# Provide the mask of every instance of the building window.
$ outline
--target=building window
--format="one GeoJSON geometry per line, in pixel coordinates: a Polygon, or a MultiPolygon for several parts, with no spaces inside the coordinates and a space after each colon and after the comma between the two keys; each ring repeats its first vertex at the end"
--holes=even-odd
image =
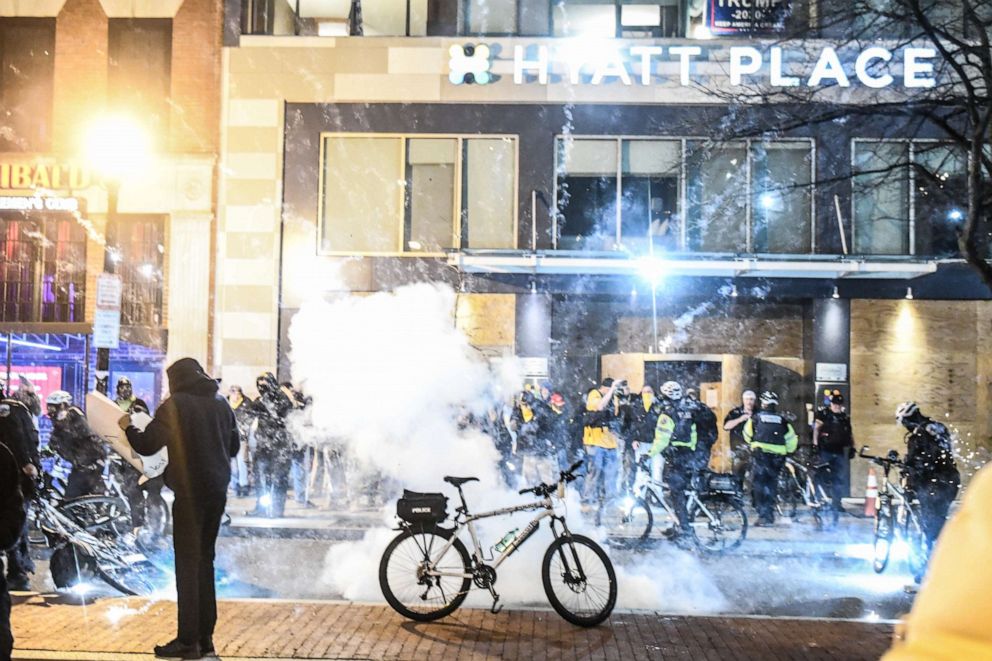
{"type": "Polygon", "coordinates": [[[111,107],[140,119],[153,136],[168,136],[171,86],[172,19],[110,19],[108,30],[108,97],[111,107]]]}
{"type": "Polygon", "coordinates": [[[86,236],[84,230],[71,215],[33,215],[7,214],[0,217],[0,322],[84,322],[84,298],[86,267],[86,236]]]}
{"type": "Polygon", "coordinates": [[[570,0],[553,0],[552,19],[552,32],[554,36],[565,37],[631,38],[638,37],[656,38],[685,36],[681,18],[685,13],[683,0],[570,0]]]}
{"type": "Polygon", "coordinates": [[[163,274],[165,246],[165,220],[159,216],[127,216],[117,217],[107,228],[108,251],[115,263],[115,273],[121,276],[123,288],[122,292],[121,325],[159,327],[162,321],[164,279],[163,274]]]}
{"type": "Polygon", "coordinates": [[[55,19],[29,18],[1,18],[0,23],[0,94],[2,98],[0,105],[0,151],[16,152],[45,151],[50,150],[53,100],[55,19]]]}
{"type": "Polygon", "coordinates": [[[805,254],[812,252],[812,193],[813,171],[812,144],[810,140],[746,141],[725,143],[679,138],[631,138],[577,137],[557,140],[556,245],[559,249],[588,250],[620,250],[637,254],[683,250],[717,253],[743,252],[805,254]]]}
{"type": "Polygon", "coordinates": [[[961,149],[948,144],[934,141],[875,141],[855,140],[853,150],[855,176],[853,181],[854,235],[855,252],[861,254],[949,257],[958,254],[957,233],[963,223],[967,202],[967,155],[961,149]]]}
{"type": "Polygon", "coordinates": [[[322,144],[320,251],[325,253],[372,254],[420,253],[435,254],[455,248],[476,249],[513,248],[516,244],[516,138],[505,136],[465,136],[423,135],[411,136],[324,134],[322,144]]]}
{"type": "Polygon", "coordinates": [[[491,35],[500,34],[511,35],[517,33],[518,0],[465,0],[464,10],[465,16],[465,33],[471,35],[491,35]]]}
{"type": "Polygon", "coordinates": [[[257,35],[358,36],[427,36],[428,10],[428,0],[379,0],[361,3],[359,12],[355,13],[350,0],[242,0],[242,30],[244,34],[257,35]]]}

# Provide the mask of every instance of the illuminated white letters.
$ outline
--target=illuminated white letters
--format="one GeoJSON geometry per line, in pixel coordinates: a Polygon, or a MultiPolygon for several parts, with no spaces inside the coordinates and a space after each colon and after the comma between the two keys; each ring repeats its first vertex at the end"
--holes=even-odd
{"type": "Polygon", "coordinates": [[[800,79],[797,77],[782,75],[782,52],[780,47],[772,47],[770,50],[770,81],[772,86],[783,87],[794,87],[800,85],[800,79]]]}
{"type": "Polygon", "coordinates": [[[526,70],[537,71],[538,80],[540,84],[547,84],[548,78],[548,51],[547,47],[542,45],[537,47],[538,53],[538,60],[526,60],[524,54],[524,48],[521,44],[514,47],[514,82],[521,85],[524,81],[524,74],[526,70]]]}
{"type": "Polygon", "coordinates": [[[892,84],[894,78],[888,73],[881,76],[872,76],[869,72],[869,63],[874,60],[881,60],[887,62],[891,60],[892,56],[891,52],[885,48],[877,47],[871,47],[864,50],[857,58],[855,64],[856,75],[860,82],[868,87],[877,89],[886,87],[892,84]]]}
{"type": "Polygon", "coordinates": [[[932,78],[933,68],[933,62],[919,62],[918,59],[931,59],[936,57],[936,51],[931,48],[916,48],[906,47],[904,51],[904,87],[909,88],[933,88],[937,82],[932,78]],[[917,78],[921,74],[928,74],[927,78],[917,78]]]}
{"type": "Polygon", "coordinates": [[[609,49],[603,55],[600,61],[596,62],[594,72],[591,80],[591,84],[596,85],[600,84],[605,77],[610,76],[619,77],[625,85],[631,85],[631,80],[624,63],[617,49],[609,49]]]}
{"type": "Polygon", "coordinates": [[[741,85],[742,74],[755,74],[760,70],[762,62],[762,57],[760,52],[756,48],[750,47],[732,47],[730,50],[730,77],[732,85],[741,85]],[[743,61],[746,57],[749,62],[745,65],[743,61]]]}
{"type": "Polygon", "coordinates": [[[679,56],[680,60],[680,84],[687,87],[690,83],[690,62],[691,58],[699,55],[703,50],[697,46],[674,46],[669,48],[670,54],[679,56]]]}
{"type": "Polygon", "coordinates": [[[630,52],[633,57],[639,57],[641,62],[641,71],[640,80],[643,85],[649,85],[651,81],[652,68],[651,57],[654,55],[661,55],[664,48],[657,46],[635,46],[630,48],[630,52]]]}
{"type": "Polygon", "coordinates": [[[815,87],[821,85],[824,78],[833,78],[839,87],[850,87],[850,82],[841,64],[838,56],[834,48],[828,46],[823,49],[817,61],[813,71],[807,83],[807,87],[815,87]]]}

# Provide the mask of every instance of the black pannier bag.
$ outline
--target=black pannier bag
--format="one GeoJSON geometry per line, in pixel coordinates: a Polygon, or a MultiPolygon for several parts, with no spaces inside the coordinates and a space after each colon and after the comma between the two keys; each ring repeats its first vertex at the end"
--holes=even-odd
{"type": "Polygon", "coordinates": [[[404,490],[403,495],[397,502],[397,516],[404,521],[415,524],[435,524],[444,521],[447,517],[447,497],[440,493],[422,493],[404,490]]]}
{"type": "Polygon", "coordinates": [[[739,495],[742,493],[742,486],[740,478],[732,474],[725,474],[709,472],[707,476],[706,489],[708,493],[739,495]]]}

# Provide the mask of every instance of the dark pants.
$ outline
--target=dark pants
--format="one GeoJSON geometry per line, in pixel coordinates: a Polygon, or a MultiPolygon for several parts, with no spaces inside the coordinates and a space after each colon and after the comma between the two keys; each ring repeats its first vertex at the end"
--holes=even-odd
{"type": "Polygon", "coordinates": [[[831,499],[832,519],[835,524],[842,510],[842,498],[847,495],[850,469],[850,461],[846,452],[838,453],[825,450],[820,450],[818,455],[820,463],[829,464],[819,471],[817,477],[826,494],[831,499]]]}
{"type": "Polygon", "coordinates": [[[666,480],[670,490],[670,495],[673,508],[677,517],[679,526],[683,531],[687,530],[689,525],[687,509],[687,499],[685,491],[689,488],[695,469],[691,462],[682,461],[680,457],[676,457],[665,466],[666,480]]]}
{"type": "Polygon", "coordinates": [[[742,484],[745,482],[747,472],[751,463],[751,450],[748,444],[741,441],[732,443],[732,472],[734,476],[740,479],[742,484]]]}
{"type": "Polygon", "coordinates": [[[260,453],[256,459],[257,478],[256,489],[258,498],[256,509],[270,512],[273,517],[282,517],[284,513],[290,479],[291,462],[281,457],[260,453]],[[270,503],[268,507],[261,504],[261,497],[267,494],[270,498],[270,503]]]}
{"type": "Polygon", "coordinates": [[[177,494],[173,507],[175,561],[178,610],[178,639],[185,644],[199,643],[204,644],[211,640],[216,622],[216,604],[214,567],[215,545],[227,498],[197,499],[177,494]]]}
{"type": "Polygon", "coordinates": [[[64,496],[66,500],[89,495],[98,495],[104,493],[103,474],[103,468],[80,468],[74,467],[70,473],[64,496]]]}
{"type": "Polygon", "coordinates": [[[949,508],[957,493],[960,485],[955,481],[942,481],[938,480],[929,484],[924,488],[915,490],[920,503],[921,524],[928,543],[932,547],[939,535],[946,521],[949,508]]]}
{"type": "MultiPolygon", "coordinates": [[[[18,540],[14,546],[7,550],[6,554],[7,560],[6,574],[10,580],[23,581],[29,573],[34,573],[35,567],[34,563],[30,556],[29,529],[29,522],[26,517],[18,540]]],[[[29,510],[31,505],[26,501],[24,510],[29,510]]]]}
{"type": "Polygon", "coordinates": [[[756,509],[760,520],[769,521],[774,521],[774,514],[777,497],[778,477],[785,463],[785,456],[766,453],[757,449],[752,456],[752,487],[756,509]]]}
{"type": "Polygon", "coordinates": [[[10,622],[11,610],[11,601],[7,586],[7,581],[2,572],[0,572],[0,661],[8,661],[11,657],[13,645],[13,636],[10,622]]]}

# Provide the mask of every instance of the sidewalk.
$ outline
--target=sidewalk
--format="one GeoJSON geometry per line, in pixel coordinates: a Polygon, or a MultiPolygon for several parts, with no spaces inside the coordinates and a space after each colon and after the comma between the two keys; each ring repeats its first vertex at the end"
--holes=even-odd
{"type": "MultiPolygon", "coordinates": [[[[215,641],[220,658],[229,659],[507,659],[653,659],[666,658],[726,660],[735,659],[876,659],[888,648],[892,626],[860,622],[790,619],[666,616],[653,613],[616,613],[605,625],[587,630],[571,626],[551,611],[505,611],[495,615],[483,610],[464,609],[439,622],[422,624],[405,620],[385,606],[337,602],[233,601],[221,601],[215,641]]],[[[87,606],[51,603],[35,598],[14,606],[13,625],[17,643],[13,659],[87,659],[148,659],[153,645],[171,639],[175,624],[175,602],[109,598],[87,606]]]]}

